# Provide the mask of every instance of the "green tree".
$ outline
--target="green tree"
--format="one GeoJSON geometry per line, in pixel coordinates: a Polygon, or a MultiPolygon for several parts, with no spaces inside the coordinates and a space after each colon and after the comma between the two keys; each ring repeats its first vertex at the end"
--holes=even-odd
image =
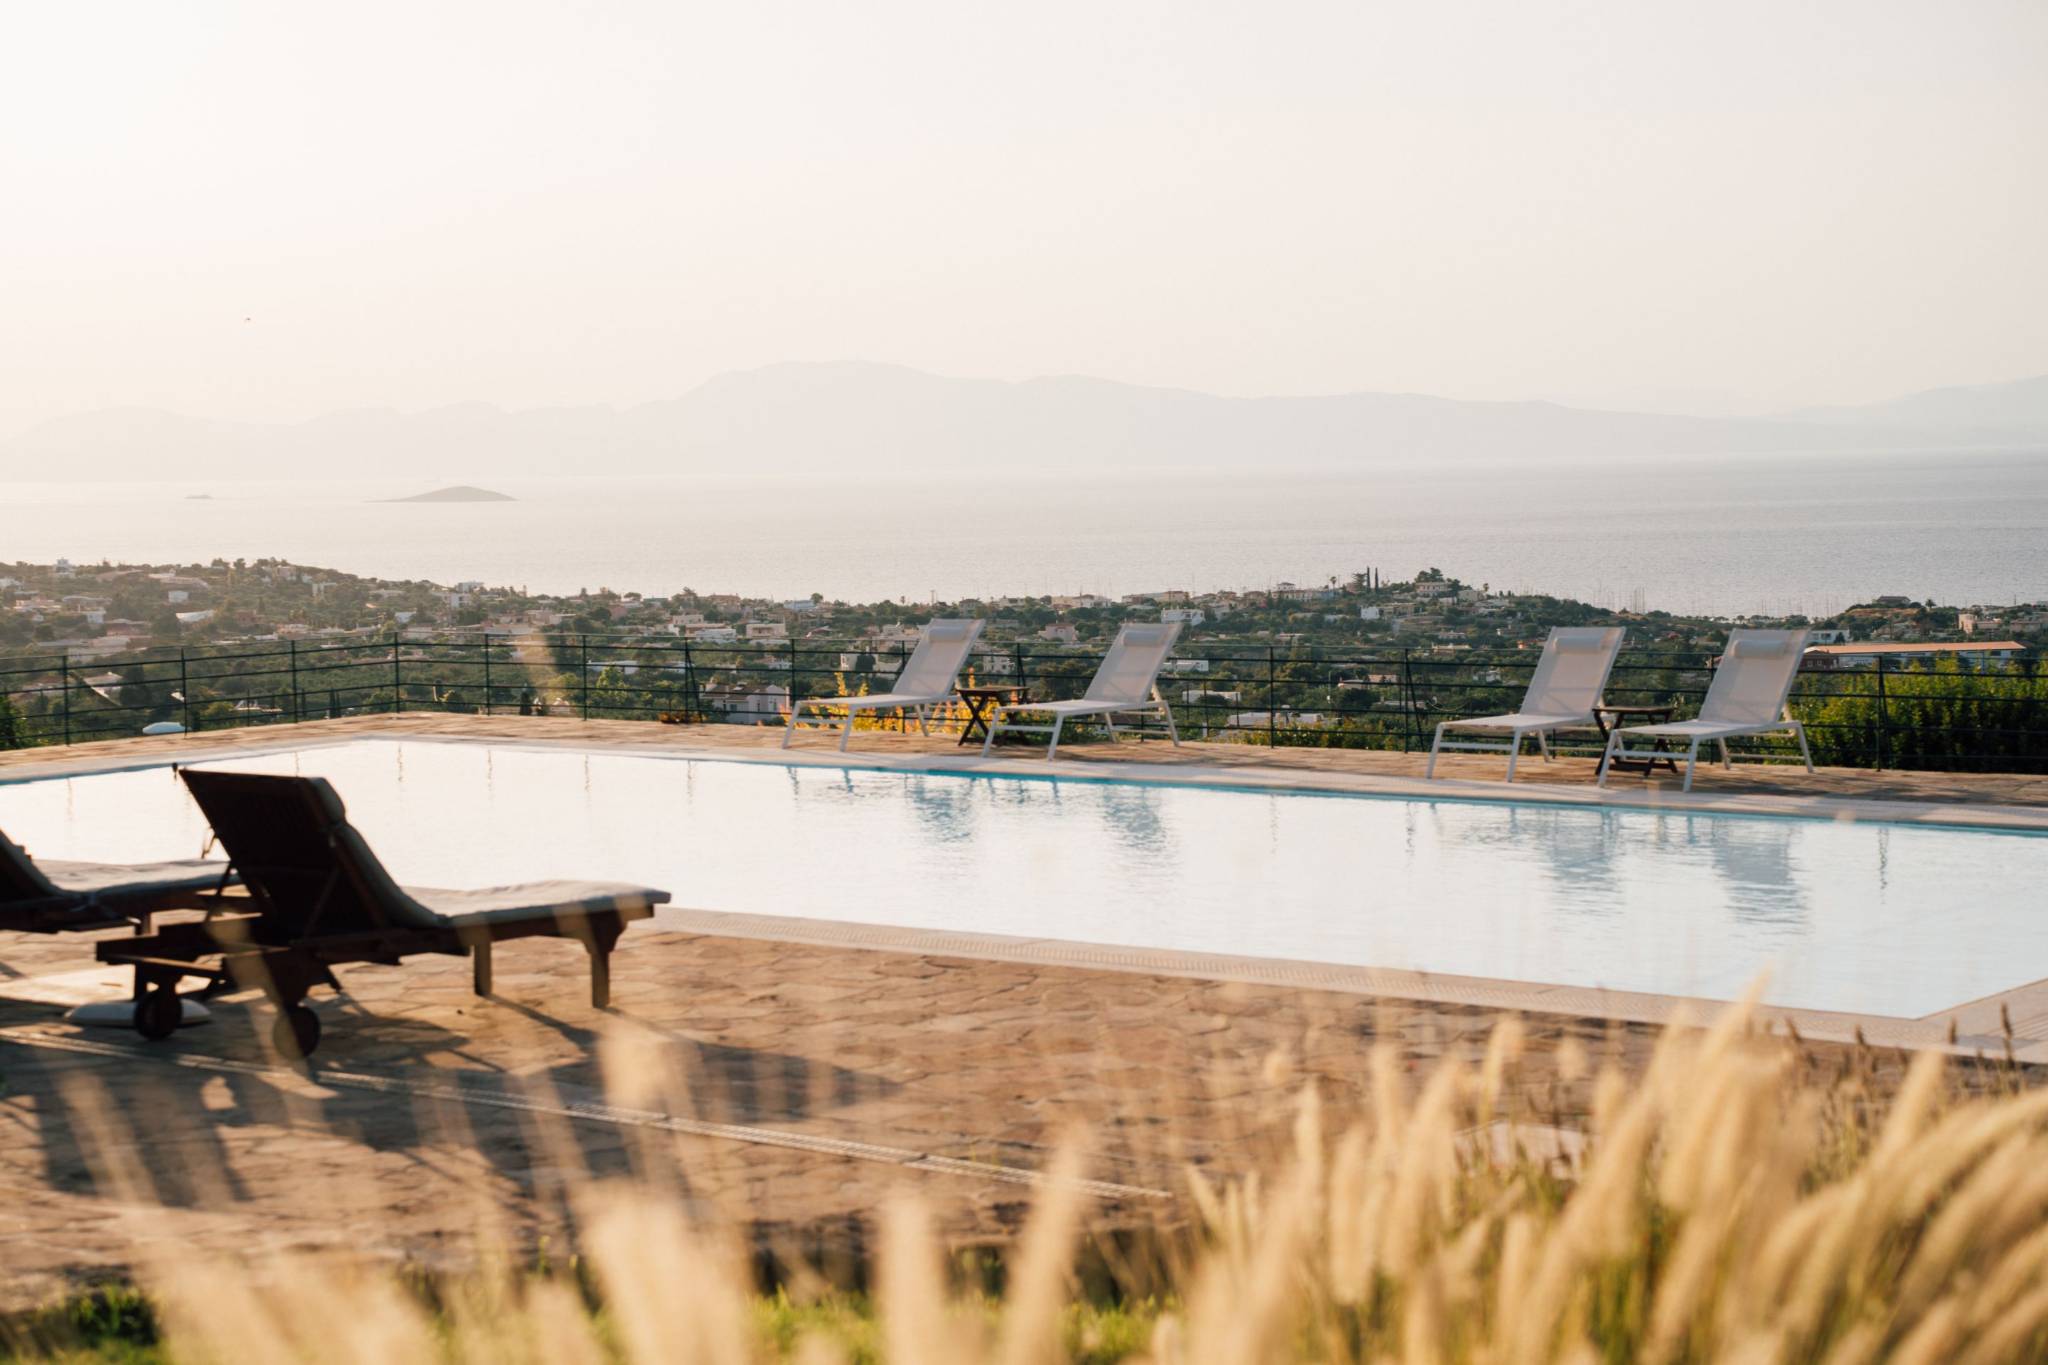
{"type": "Polygon", "coordinates": [[[2021,668],[1976,673],[1945,659],[1932,671],[1886,671],[1881,695],[1876,673],[1847,673],[1828,678],[1818,692],[1795,700],[1794,713],[1806,724],[1816,763],[1849,766],[1883,765],[1896,768],[2031,771],[2048,770],[2048,676],[2021,668]]]}
{"type": "Polygon", "coordinates": [[[0,695],[0,750],[29,747],[27,720],[9,698],[0,695]]]}

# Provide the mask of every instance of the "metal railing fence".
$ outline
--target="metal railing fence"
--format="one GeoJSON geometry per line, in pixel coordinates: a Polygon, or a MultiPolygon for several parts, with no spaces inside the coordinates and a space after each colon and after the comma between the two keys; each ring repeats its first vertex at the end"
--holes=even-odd
{"type": "MultiPolygon", "coordinates": [[[[393,638],[176,648],[86,660],[60,653],[0,660],[0,745],[65,744],[139,734],[147,725],[171,723],[193,730],[417,710],[781,725],[790,699],[884,692],[911,646],[808,639],[713,642],[678,638],[555,635],[419,640],[393,638]]],[[[1262,744],[1425,750],[1439,720],[1515,710],[1538,657],[1537,651],[1203,644],[1179,651],[1159,681],[1184,737],[1262,744]]],[[[2048,772],[2048,659],[2036,650],[1985,668],[1822,670],[1801,673],[1793,712],[1806,722],[1817,762],[1850,766],[2048,772]]],[[[1034,700],[1079,695],[1096,669],[1099,651],[1021,640],[977,649],[962,681],[1025,688],[1034,700]]],[[[1675,706],[1681,718],[1696,709],[1710,676],[1712,655],[1685,651],[1625,650],[1609,681],[1609,703],[1675,706]]],[[[1749,744],[1750,752],[1790,753],[1778,740],[1749,744]]],[[[1578,748],[1591,752],[1598,738],[1589,732],[1578,748]]]]}

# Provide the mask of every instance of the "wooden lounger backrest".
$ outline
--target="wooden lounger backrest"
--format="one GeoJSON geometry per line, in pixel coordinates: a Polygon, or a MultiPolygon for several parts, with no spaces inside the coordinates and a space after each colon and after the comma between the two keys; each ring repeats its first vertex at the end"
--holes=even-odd
{"type": "Polygon", "coordinates": [[[35,866],[25,850],[0,833],[0,907],[15,902],[46,901],[63,895],[35,866]]]}
{"type": "Polygon", "coordinates": [[[320,778],[184,769],[180,774],[214,830],[239,876],[264,911],[263,938],[272,941],[431,926],[439,921],[403,892],[347,820],[344,805],[329,783],[320,778]]]}

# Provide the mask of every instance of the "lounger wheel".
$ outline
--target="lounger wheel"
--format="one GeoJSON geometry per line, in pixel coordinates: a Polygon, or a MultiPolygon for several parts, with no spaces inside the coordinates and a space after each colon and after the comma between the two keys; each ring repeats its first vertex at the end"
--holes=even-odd
{"type": "Polygon", "coordinates": [[[320,1016],[310,1007],[301,1003],[288,1006],[282,1010],[272,1026],[272,1042],[277,1051],[288,1060],[299,1060],[310,1056],[317,1048],[321,1034],[320,1016]]]}
{"type": "Polygon", "coordinates": [[[174,1034],[182,1022],[183,1006],[174,984],[164,983],[152,987],[136,1000],[134,1012],[134,1027],[141,1036],[152,1041],[166,1039],[174,1034]]]}

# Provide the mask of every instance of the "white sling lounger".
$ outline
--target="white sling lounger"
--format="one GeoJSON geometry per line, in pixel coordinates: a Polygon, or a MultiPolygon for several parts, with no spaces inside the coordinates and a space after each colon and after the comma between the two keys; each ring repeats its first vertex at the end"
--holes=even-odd
{"type": "Polygon", "coordinates": [[[1734,630],[1731,635],[1698,714],[1694,720],[1617,729],[1610,735],[1597,778],[1602,786],[1613,760],[1655,756],[1655,750],[1631,750],[1624,745],[1627,738],[1686,741],[1687,751],[1682,790],[1690,792],[1698,752],[1703,742],[1717,742],[1724,767],[1733,767],[1727,739],[1767,733],[1789,733],[1796,738],[1808,773],[1814,769],[1802,724],[1791,717],[1786,705],[1804,654],[1806,630],[1734,630]]]}
{"type": "Polygon", "coordinates": [[[1553,627],[1519,711],[1503,715],[1444,721],[1436,727],[1425,776],[1433,779],[1438,754],[1441,750],[1503,752],[1508,755],[1506,781],[1512,782],[1525,736],[1534,735],[1546,760],[1550,757],[1548,735],[1555,729],[1594,725],[1595,714],[1624,638],[1625,630],[1619,627],[1553,627]],[[1446,740],[1446,731],[1470,731],[1507,736],[1507,742],[1446,740]]]}
{"type": "Polygon", "coordinates": [[[992,714],[982,752],[986,757],[997,734],[1003,731],[1050,732],[1047,761],[1054,759],[1065,720],[1087,716],[1102,718],[1113,741],[1116,731],[1112,718],[1118,713],[1155,713],[1163,716],[1174,745],[1180,744],[1170,706],[1157,692],[1156,679],[1182,628],[1181,623],[1125,623],[1083,697],[1075,700],[1019,703],[997,707],[992,714]],[[1053,716],[1051,726],[1010,722],[1003,717],[1020,711],[1053,716]]]}
{"type": "Polygon", "coordinates": [[[914,712],[923,733],[929,735],[929,710],[951,700],[956,679],[986,622],[979,619],[935,619],[925,626],[915,650],[891,684],[890,692],[882,695],[804,699],[793,704],[781,746],[787,749],[796,732],[797,724],[807,707],[820,719],[829,719],[829,711],[843,707],[846,716],[838,749],[845,751],[852,735],[856,713],[861,710],[898,709],[914,712]]]}

